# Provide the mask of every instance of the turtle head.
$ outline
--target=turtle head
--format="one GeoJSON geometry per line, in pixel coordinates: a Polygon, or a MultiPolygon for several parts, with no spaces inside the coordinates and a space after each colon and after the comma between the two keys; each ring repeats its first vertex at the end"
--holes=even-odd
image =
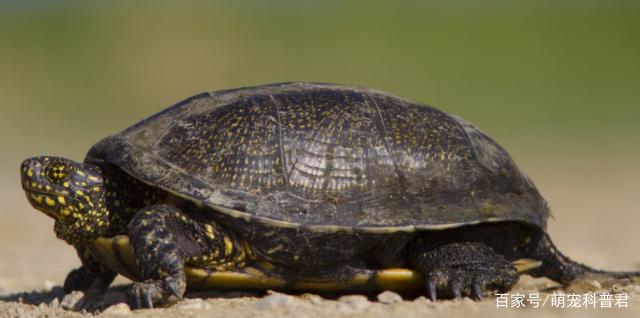
{"type": "Polygon", "coordinates": [[[90,241],[104,233],[108,226],[108,212],[104,206],[105,198],[102,171],[98,166],[84,163],[80,163],[64,158],[43,156],[31,158],[24,161],[21,166],[22,186],[31,205],[56,220],[55,230],[58,237],[72,244],[90,241]]]}

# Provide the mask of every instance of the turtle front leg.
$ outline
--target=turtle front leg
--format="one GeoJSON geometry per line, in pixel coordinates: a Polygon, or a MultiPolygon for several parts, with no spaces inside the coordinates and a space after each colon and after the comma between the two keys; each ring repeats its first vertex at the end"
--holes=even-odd
{"type": "Polygon", "coordinates": [[[244,251],[239,243],[231,233],[227,233],[218,227],[214,222],[200,217],[195,213],[184,213],[174,206],[164,204],[147,207],[138,212],[130,222],[127,229],[127,233],[132,244],[136,261],[142,275],[142,282],[135,282],[128,297],[133,308],[151,308],[156,304],[164,305],[174,303],[182,298],[186,289],[186,278],[184,270],[184,262],[216,269],[231,269],[242,264],[244,260],[244,251]]]}
{"type": "Polygon", "coordinates": [[[423,240],[419,240],[408,247],[407,260],[410,265],[423,274],[426,279],[427,293],[429,298],[434,302],[439,294],[449,298],[459,298],[466,296],[481,300],[484,291],[492,290],[507,291],[517,282],[518,275],[515,267],[501,255],[485,244],[478,242],[450,242],[438,244],[431,244],[423,240]]]}
{"type": "Polygon", "coordinates": [[[82,263],[82,266],[71,271],[66,278],[63,287],[65,294],[75,291],[86,291],[92,289],[103,290],[107,288],[114,279],[117,273],[111,270],[96,260],[89,251],[89,248],[82,246],[76,246],[76,250],[82,263]]]}
{"type": "Polygon", "coordinates": [[[135,215],[128,225],[127,232],[133,248],[136,262],[141,273],[143,281],[134,283],[129,295],[130,305],[135,308],[141,308],[145,307],[152,308],[154,303],[160,303],[165,304],[174,302],[182,298],[186,288],[186,279],[183,266],[183,258],[179,248],[175,230],[172,231],[174,215],[182,213],[176,208],[168,205],[155,205],[144,208],[135,215]]]}

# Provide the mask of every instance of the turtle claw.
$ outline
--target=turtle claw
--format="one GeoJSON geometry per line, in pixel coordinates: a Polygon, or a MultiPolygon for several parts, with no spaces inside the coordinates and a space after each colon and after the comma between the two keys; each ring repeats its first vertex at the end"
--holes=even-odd
{"type": "Polygon", "coordinates": [[[152,298],[150,293],[145,293],[143,294],[144,298],[144,306],[147,308],[153,308],[153,303],[152,298]]]}
{"type": "Polygon", "coordinates": [[[135,296],[133,298],[132,296],[129,302],[130,307],[131,305],[131,308],[136,309],[142,308],[141,302],[139,297],[135,296]]]}
{"type": "Polygon", "coordinates": [[[133,309],[152,308],[154,307],[154,302],[159,303],[165,303],[165,296],[166,292],[159,286],[162,283],[155,281],[146,281],[142,282],[134,283],[130,292],[129,296],[130,304],[133,309]]]}
{"type": "Polygon", "coordinates": [[[450,282],[449,286],[454,299],[458,300],[462,298],[461,285],[459,281],[455,279],[454,280],[450,282]]]}
{"type": "Polygon", "coordinates": [[[149,280],[147,281],[134,283],[129,294],[129,300],[131,307],[135,309],[148,308],[154,308],[154,305],[166,305],[174,303],[182,299],[182,295],[185,289],[185,283],[177,279],[167,278],[163,280],[149,280]]]}
{"type": "Polygon", "coordinates": [[[430,300],[435,302],[437,298],[437,293],[436,289],[437,285],[436,281],[433,279],[429,279],[427,283],[427,290],[428,296],[430,300]]]}
{"type": "Polygon", "coordinates": [[[472,289],[471,294],[473,298],[478,301],[482,301],[483,299],[483,295],[481,283],[477,281],[475,281],[472,286],[472,289]]]}
{"type": "Polygon", "coordinates": [[[141,283],[134,283],[130,292],[129,299],[130,297],[130,304],[133,309],[153,308],[153,294],[156,294],[158,291],[158,286],[152,282],[143,282],[141,283]]]}
{"type": "Polygon", "coordinates": [[[164,286],[166,290],[179,299],[182,298],[182,293],[179,291],[184,290],[179,287],[179,286],[178,282],[174,280],[168,280],[164,282],[164,286]]]}

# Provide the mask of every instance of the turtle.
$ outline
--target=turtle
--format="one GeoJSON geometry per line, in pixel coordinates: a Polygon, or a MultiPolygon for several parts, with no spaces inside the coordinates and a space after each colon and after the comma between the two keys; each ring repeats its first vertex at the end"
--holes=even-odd
{"type": "Polygon", "coordinates": [[[628,281],[640,275],[638,271],[618,272],[599,270],[572,260],[556,249],[546,229],[551,210],[532,181],[520,170],[506,150],[474,125],[453,114],[374,89],[327,83],[289,82],[203,93],[190,97],[94,144],[82,162],[56,156],[39,156],[26,159],[21,166],[22,186],[31,205],[55,220],[55,235],[75,248],[82,264],[67,275],[63,287],[65,292],[106,289],[118,273],[134,280],[127,299],[135,309],[169,305],[183,298],[187,288],[311,290],[330,291],[414,290],[432,299],[469,297],[479,301],[492,291],[509,291],[524,270],[534,277],[546,277],[565,285],[586,276],[598,280],[628,281]]]}

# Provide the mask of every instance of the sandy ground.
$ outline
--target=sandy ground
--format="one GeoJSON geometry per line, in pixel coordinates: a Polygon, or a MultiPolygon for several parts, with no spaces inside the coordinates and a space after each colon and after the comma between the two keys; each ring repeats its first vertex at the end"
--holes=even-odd
{"type": "MultiPolygon", "coordinates": [[[[78,261],[72,249],[54,237],[51,221],[29,207],[19,188],[16,176],[11,176],[1,185],[5,203],[0,214],[0,317],[84,317],[94,315],[108,316],[173,317],[321,317],[325,316],[346,317],[454,317],[462,316],[487,317],[594,317],[602,316],[623,317],[640,317],[640,284],[604,286],[586,282],[558,290],[556,284],[545,279],[533,279],[525,275],[509,294],[538,294],[542,300],[549,298],[542,308],[535,308],[525,299],[525,308],[496,308],[496,297],[488,297],[480,303],[467,300],[430,302],[423,297],[399,301],[394,295],[381,296],[382,302],[374,295],[368,299],[363,296],[323,297],[307,294],[292,296],[276,293],[257,294],[245,293],[224,293],[190,294],[186,300],[169,308],[133,311],[123,304],[127,281],[121,278],[116,281],[117,285],[102,295],[85,295],[79,294],[63,297],[59,286],[70,269],[78,265],[78,261]],[[556,308],[550,304],[554,294],[562,291],[568,294],[600,293],[625,294],[629,297],[626,308],[556,308]]],[[[639,208],[634,204],[638,189],[636,182],[640,176],[638,169],[599,170],[594,172],[593,167],[602,161],[580,164],[557,164],[538,168],[532,158],[527,164],[529,173],[550,202],[555,216],[550,222],[549,231],[560,249],[577,260],[597,267],[620,270],[640,269],[640,260],[635,238],[640,220],[639,208]]]]}

